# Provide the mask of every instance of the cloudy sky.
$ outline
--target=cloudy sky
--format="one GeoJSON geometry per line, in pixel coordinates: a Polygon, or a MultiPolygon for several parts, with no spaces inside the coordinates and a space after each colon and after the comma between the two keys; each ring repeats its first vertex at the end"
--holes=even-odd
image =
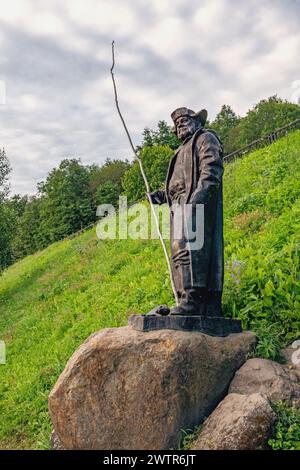
{"type": "Polygon", "coordinates": [[[22,193],[35,193],[37,182],[45,179],[48,172],[64,158],[80,157],[84,163],[102,163],[107,158],[131,158],[131,153],[115,109],[109,71],[111,64],[111,40],[116,42],[116,73],[121,107],[136,144],[140,143],[142,128],[155,126],[159,119],[170,121],[169,114],[174,108],[185,105],[197,110],[206,106],[211,120],[224,103],[232,105],[236,112],[242,115],[257,101],[276,93],[283,98],[292,99],[300,82],[299,52],[300,48],[300,0],[292,0],[131,0],[0,0],[0,98],[3,102],[4,83],[6,90],[6,102],[0,105],[0,146],[5,148],[13,167],[12,191],[22,193]]]}

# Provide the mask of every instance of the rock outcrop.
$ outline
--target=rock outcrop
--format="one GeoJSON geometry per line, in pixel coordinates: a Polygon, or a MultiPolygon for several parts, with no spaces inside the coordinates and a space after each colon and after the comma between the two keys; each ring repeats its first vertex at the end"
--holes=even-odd
{"type": "Polygon", "coordinates": [[[182,430],[198,425],[204,417],[208,416],[225,395],[236,370],[243,364],[248,353],[255,344],[255,336],[250,332],[235,334],[223,338],[208,336],[202,333],[165,330],[146,333],[136,331],[128,327],[101,330],[94,334],[74,353],[49,396],[49,410],[56,433],[64,449],[166,449],[178,447],[182,430]]]}
{"type": "Polygon", "coordinates": [[[269,400],[274,402],[283,400],[291,405],[300,400],[300,380],[289,368],[273,361],[259,358],[254,358],[248,360],[236,373],[234,378],[230,385],[229,392],[231,393],[246,394],[251,394],[256,392],[261,394],[268,398],[269,400]]]}
{"type": "Polygon", "coordinates": [[[261,395],[257,393],[246,396],[233,393],[230,393],[218,406],[205,422],[201,431],[197,439],[193,445],[193,450],[252,450],[261,449],[265,446],[275,419],[275,415],[267,399],[261,395]]]}

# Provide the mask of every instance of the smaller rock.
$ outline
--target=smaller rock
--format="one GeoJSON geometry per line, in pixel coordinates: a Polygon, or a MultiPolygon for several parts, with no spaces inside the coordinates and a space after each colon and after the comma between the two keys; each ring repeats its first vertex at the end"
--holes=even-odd
{"type": "Polygon", "coordinates": [[[257,393],[252,394],[248,396],[231,393],[223,400],[205,422],[199,435],[192,448],[194,450],[257,450],[265,448],[271,429],[276,417],[267,399],[257,393]]]}
{"type": "Polygon", "coordinates": [[[266,397],[271,401],[276,402],[281,400],[285,401],[290,405],[296,404],[300,397],[300,382],[296,375],[291,372],[288,368],[273,361],[259,358],[254,358],[248,360],[236,373],[233,380],[230,385],[229,389],[229,393],[235,393],[247,395],[257,392],[266,397]]]}
{"type": "Polygon", "coordinates": [[[293,344],[281,351],[282,354],[285,358],[287,362],[287,365],[289,368],[299,372],[300,370],[300,343],[299,345],[297,340],[293,344]]]}

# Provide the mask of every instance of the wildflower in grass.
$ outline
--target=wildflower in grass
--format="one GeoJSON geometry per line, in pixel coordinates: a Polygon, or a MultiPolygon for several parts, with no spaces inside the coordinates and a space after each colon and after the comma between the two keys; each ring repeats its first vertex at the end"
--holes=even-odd
{"type": "Polygon", "coordinates": [[[231,259],[226,262],[226,268],[229,272],[233,283],[237,285],[241,284],[241,274],[243,269],[245,268],[246,264],[245,262],[234,259],[234,260],[231,259]]]}

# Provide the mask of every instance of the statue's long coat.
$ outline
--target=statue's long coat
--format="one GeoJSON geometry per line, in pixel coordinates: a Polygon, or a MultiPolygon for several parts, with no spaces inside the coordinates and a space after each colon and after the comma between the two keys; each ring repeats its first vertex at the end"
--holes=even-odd
{"type": "MultiPolygon", "coordinates": [[[[202,198],[200,202],[204,204],[204,243],[202,249],[189,250],[190,266],[190,271],[193,287],[204,287],[211,291],[222,291],[224,275],[223,234],[222,180],[223,170],[223,164],[222,160],[223,154],[222,144],[213,132],[202,128],[196,131],[190,139],[179,147],[170,162],[166,180],[166,190],[163,195],[165,200],[171,207],[172,203],[169,194],[169,184],[179,151],[184,151],[184,172],[185,186],[184,203],[191,203],[194,194],[199,192],[202,198]]],[[[171,244],[172,240],[173,213],[171,210],[171,244]]]]}

